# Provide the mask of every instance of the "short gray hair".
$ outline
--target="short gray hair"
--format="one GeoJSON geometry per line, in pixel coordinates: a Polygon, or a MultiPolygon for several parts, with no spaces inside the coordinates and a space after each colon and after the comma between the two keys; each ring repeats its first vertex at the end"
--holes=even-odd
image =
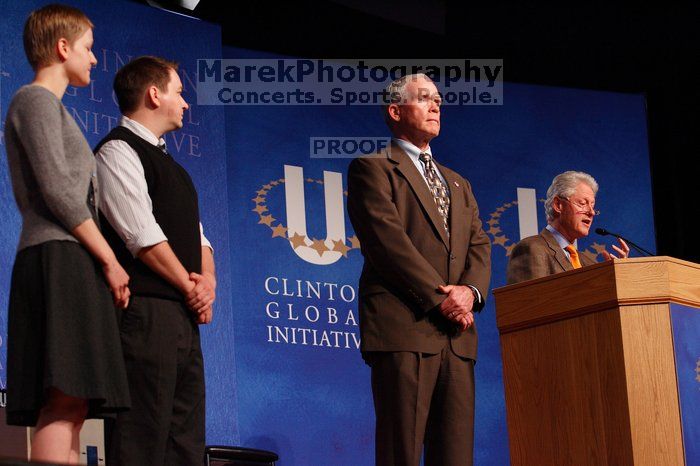
{"type": "Polygon", "coordinates": [[[422,78],[429,82],[434,82],[429,76],[423,73],[417,73],[415,74],[411,74],[405,75],[389,83],[385,89],[387,99],[382,106],[384,118],[387,123],[391,122],[388,111],[389,106],[391,103],[405,102],[407,97],[405,90],[407,84],[412,81],[422,78]],[[397,97],[401,99],[397,102],[397,97]]]}
{"type": "Polygon", "coordinates": [[[574,171],[567,171],[556,176],[547,191],[547,197],[545,201],[545,211],[548,222],[554,219],[554,212],[552,206],[554,198],[557,197],[568,199],[573,194],[580,183],[584,183],[588,185],[595,195],[598,190],[598,185],[595,179],[590,175],[584,172],[574,171]]]}

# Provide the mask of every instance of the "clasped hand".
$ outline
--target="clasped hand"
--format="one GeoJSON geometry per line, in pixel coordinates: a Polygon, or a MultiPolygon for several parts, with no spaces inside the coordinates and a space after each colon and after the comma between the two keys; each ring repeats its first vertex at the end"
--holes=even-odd
{"type": "Polygon", "coordinates": [[[215,290],[215,285],[211,279],[205,275],[192,272],[189,277],[190,280],[194,285],[190,291],[185,295],[185,301],[190,310],[197,315],[197,323],[202,324],[207,324],[212,321],[213,313],[212,306],[216,297],[215,290]]]}
{"type": "Polygon", "coordinates": [[[460,331],[464,331],[473,325],[474,321],[473,311],[474,299],[474,294],[472,289],[468,286],[456,285],[449,285],[445,286],[439,286],[437,291],[447,295],[447,298],[440,304],[439,309],[442,314],[449,320],[459,325],[460,331]]]}
{"type": "Polygon", "coordinates": [[[130,296],[130,291],[128,284],[130,279],[129,276],[120,264],[115,260],[103,264],[102,268],[105,278],[113,298],[114,303],[118,308],[125,309],[128,307],[130,296]]]}

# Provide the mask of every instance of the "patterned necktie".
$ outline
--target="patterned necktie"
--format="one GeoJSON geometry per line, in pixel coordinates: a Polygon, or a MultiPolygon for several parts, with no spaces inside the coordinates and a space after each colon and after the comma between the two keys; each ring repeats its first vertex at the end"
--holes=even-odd
{"type": "Polygon", "coordinates": [[[570,260],[572,264],[574,269],[577,269],[582,267],[577,250],[573,245],[568,245],[565,249],[569,252],[570,256],[570,260]]]}
{"type": "Polygon", "coordinates": [[[169,155],[166,145],[165,140],[162,139],[158,141],[157,147],[162,150],[164,154],[169,155]]]}
{"type": "Polygon", "coordinates": [[[434,165],[431,155],[426,153],[420,153],[419,160],[425,165],[425,177],[439,212],[443,220],[443,225],[449,237],[449,220],[450,201],[447,187],[438,174],[434,165]]]}

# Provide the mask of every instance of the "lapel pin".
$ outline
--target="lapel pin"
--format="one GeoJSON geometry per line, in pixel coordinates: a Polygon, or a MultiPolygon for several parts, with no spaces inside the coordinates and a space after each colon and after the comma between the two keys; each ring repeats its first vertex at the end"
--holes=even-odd
{"type": "Polygon", "coordinates": [[[454,183],[456,187],[459,187],[459,184],[456,180],[454,183]]]}

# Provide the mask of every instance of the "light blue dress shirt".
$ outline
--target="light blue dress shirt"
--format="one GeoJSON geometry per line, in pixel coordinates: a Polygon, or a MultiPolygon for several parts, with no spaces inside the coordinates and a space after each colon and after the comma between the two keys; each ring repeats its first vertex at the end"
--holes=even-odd
{"type": "Polygon", "coordinates": [[[565,249],[568,245],[572,244],[577,251],[578,249],[577,244],[577,240],[571,243],[558,232],[555,228],[548,224],[545,228],[551,232],[558,244],[563,250],[567,258],[570,260],[570,253],[565,249]]]}

